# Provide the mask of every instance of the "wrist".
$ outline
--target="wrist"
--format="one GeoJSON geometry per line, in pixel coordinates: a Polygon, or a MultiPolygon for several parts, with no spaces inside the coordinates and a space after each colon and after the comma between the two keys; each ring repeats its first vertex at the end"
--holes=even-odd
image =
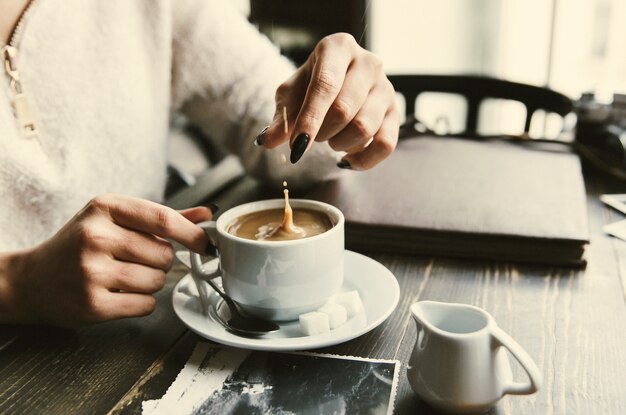
{"type": "Polygon", "coordinates": [[[23,273],[25,261],[25,252],[16,252],[0,253],[0,323],[16,323],[25,322],[26,319],[21,310],[19,305],[17,285],[19,279],[23,273]]]}

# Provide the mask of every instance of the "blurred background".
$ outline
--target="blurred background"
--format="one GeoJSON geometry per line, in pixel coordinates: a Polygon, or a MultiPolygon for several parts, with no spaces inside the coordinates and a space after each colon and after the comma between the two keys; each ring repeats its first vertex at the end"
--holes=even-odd
{"type": "Polygon", "coordinates": [[[271,0],[237,0],[239,8],[275,43],[298,62],[302,62],[319,39],[328,34],[339,31],[349,32],[365,47],[382,57],[389,73],[465,73],[489,75],[516,81],[551,87],[573,97],[584,91],[626,89],[626,2],[621,0],[459,0],[328,0],[306,1],[271,0]]]}
{"type": "MultiPolygon", "coordinates": [[[[287,55],[297,63],[303,62],[319,39],[328,34],[340,31],[351,33],[361,45],[379,55],[383,60],[388,74],[462,74],[481,75],[552,88],[576,100],[585,92],[595,92],[599,102],[611,102],[614,92],[626,93],[626,0],[437,0],[320,0],[312,1],[266,0],[236,0],[243,13],[287,55]]],[[[515,101],[487,100],[480,111],[479,130],[484,134],[500,133],[517,134],[523,129],[524,107],[515,101]]],[[[418,101],[418,118],[432,126],[444,111],[450,129],[455,130],[464,121],[465,101],[459,97],[442,94],[427,94],[418,101]]],[[[545,119],[534,123],[542,128],[538,135],[553,136],[561,130],[562,120],[557,116],[551,123],[550,114],[545,114],[545,119]]]]}
{"type": "MultiPolygon", "coordinates": [[[[530,114],[530,129],[525,133],[527,107],[519,101],[491,98],[480,101],[476,132],[480,135],[511,135],[572,141],[574,125],[577,129],[576,142],[585,139],[599,154],[598,166],[614,165],[620,168],[622,178],[626,181],[626,0],[314,0],[224,0],[234,5],[287,56],[297,64],[303,63],[319,40],[331,33],[348,32],[363,46],[382,57],[387,74],[452,75],[478,75],[554,89],[574,100],[575,111],[564,117],[540,109],[530,114]],[[614,98],[614,92],[623,94],[620,102],[614,98]]],[[[203,149],[198,131],[184,131],[171,141],[171,172],[167,195],[172,195],[181,188],[206,182],[209,188],[192,194],[207,194],[212,191],[216,173],[208,174],[205,181],[198,178],[214,160],[189,150],[190,145],[203,149]],[[198,154],[195,165],[189,154],[198,154]],[[196,138],[189,142],[188,135],[196,138]]],[[[418,96],[414,116],[428,129],[441,134],[463,134],[468,114],[468,101],[459,94],[426,92],[418,96]]],[[[403,96],[397,95],[402,113],[406,107],[403,96]]],[[[238,169],[224,180],[242,172],[238,169]]],[[[180,204],[191,203],[185,196],[180,204]]],[[[212,150],[208,154],[220,153],[212,150]]]]}

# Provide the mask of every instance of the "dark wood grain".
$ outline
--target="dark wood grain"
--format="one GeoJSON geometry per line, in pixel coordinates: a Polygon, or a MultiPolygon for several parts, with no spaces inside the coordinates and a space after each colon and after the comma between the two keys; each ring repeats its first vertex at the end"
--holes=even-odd
{"type": "MultiPolygon", "coordinates": [[[[588,265],[585,270],[391,254],[365,253],[389,268],[398,279],[401,292],[400,303],[389,319],[372,331],[352,341],[318,350],[322,352],[399,360],[402,364],[396,400],[396,414],[435,414],[411,390],[406,377],[406,365],[415,341],[416,331],[408,307],[418,299],[469,303],[482,307],[492,314],[500,326],[519,342],[535,360],[543,374],[543,386],[536,395],[504,398],[489,414],[626,414],[626,297],[624,287],[626,271],[626,242],[605,236],[601,225],[621,219],[622,215],[603,206],[598,199],[600,193],[618,193],[623,185],[596,179],[587,179],[588,211],[592,242],[587,248],[588,265]]],[[[170,272],[168,288],[159,295],[158,311],[150,317],[109,323],[74,331],[35,327],[2,327],[0,339],[6,346],[0,352],[0,413],[107,413],[124,414],[139,413],[142,401],[161,397],[183,366],[200,337],[185,330],[174,315],[170,302],[172,284],[187,271],[179,267],[170,272]]],[[[223,193],[216,201],[225,208],[262,195],[251,181],[243,181],[241,187],[223,193]]],[[[515,378],[524,379],[524,372],[513,362],[515,378]]]]}
{"type": "Polygon", "coordinates": [[[142,405],[143,401],[155,399],[160,399],[165,393],[187,361],[191,354],[195,345],[202,339],[198,336],[191,332],[187,331],[174,345],[169,352],[159,359],[148,369],[146,373],[124,396],[109,413],[117,415],[141,413],[142,405]]]}
{"type": "Polygon", "coordinates": [[[175,316],[171,306],[171,289],[175,281],[169,278],[166,288],[157,295],[158,304],[155,312],[150,316],[105,323],[76,330],[66,330],[47,327],[2,327],[1,331],[10,330],[19,330],[19,337],[0,352],[0,414],[37,414],[106,413],[141,377],[156,360],[170,349],[173,343],[184,334],[185,328],[175,316]]]}
{"type": "MultiPolygon", "coordinates": [[[[499,264],[483,264],[445,260],[435,260],[431,275],[419,299],[470,303],[484,308],[493,315],[500,326],[514,337],[533,357],[544,374],[544,387],[535,395],[528,397],[505,397],[491,413],[543,413],[623,413],[626,409],[626,398],[623,392],[626,385],[626,364],[623,357],[626,340],[626,326],[623,289],[620,285],[620,275],[615,260],[614,242],[600,231],[600,227],[604,222],[607,209],[601,206],[597,198],[599,191],[596,183],[590,183],[589,213],[593,239],[588,249],[589,265],[585,271],[499,264]]],[[[431,413],[414,395],[407,383],[402,383],[398,392],[397,403],[398,413],[431,413]]],[[[402,363],[407,361],[415,340],[415,330],[410,328],[397,357],[402,363]]],[[[517,378],[524,378],[522,371],[514,364],[514,372],[517,378]]]]}

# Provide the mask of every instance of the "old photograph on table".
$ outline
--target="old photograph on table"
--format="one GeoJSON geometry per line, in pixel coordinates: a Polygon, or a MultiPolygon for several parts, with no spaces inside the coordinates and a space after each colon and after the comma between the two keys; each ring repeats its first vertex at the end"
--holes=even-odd
{"type": "Polygon", "coordinates": [[[620,212],[626,214],[626,194],[604,194],[600,196],[600,200],[607,205],[610,206],[620,212]]]}
{"type": "Polygon", "coordinates": [[[202,414],[261,413],[284,414],[353,413],[392,414],[400,366],[398,361],[309,353],[279,353],[238,349],[199,342],[190,358],[173,383],[161,399],[142,402],[143,414],[173,413],[184,414],[202,414]]]}

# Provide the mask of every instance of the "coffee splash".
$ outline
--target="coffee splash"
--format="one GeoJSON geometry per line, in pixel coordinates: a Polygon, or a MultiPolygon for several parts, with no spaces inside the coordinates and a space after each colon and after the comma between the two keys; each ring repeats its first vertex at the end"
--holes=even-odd
{"type": "MultiPolygon", "coordinates": [[[[283,190],[285,205],[283,209],[273,209],[254,212],[237,218],[227,226],[227,232],[246,239],[276,241],[302,239],[320,234],[332,228],[332,222],[326,214],[320,211],[304,208],[299,208],[294,211],[290,205],[288,188],[283,190]]],[[[288,183],[282,182],[285,187],[288,183]]]]}
{"type": "Polygon", "coordinates": [[[291,233],[295,235],[304,235],[305,231],[300,227],[294,224],[293,217],[293,211],[290,205],[289,200],[289,191],[287,188],[287,183],[285,180],[282,185],[286,188],[283,190],[285,203],[283,223],[281,225],[282,230],[287,233],[291,233]]]}
{"type": "Polygon", "coordinates": [[[285,188],[283,191],[285,203],[284,210],[283,219],[281,223],[271,223],[260,227],[255,237],[258,240],[264,240],[268,239],[277,240],[283,240],[300,239],[309,236],[304,229],[294,224],[294,219],[293,210],[290,205],[289,200],[289,191],[287,187],[287,182],[283,180],[283,185],[285,188]]]}

